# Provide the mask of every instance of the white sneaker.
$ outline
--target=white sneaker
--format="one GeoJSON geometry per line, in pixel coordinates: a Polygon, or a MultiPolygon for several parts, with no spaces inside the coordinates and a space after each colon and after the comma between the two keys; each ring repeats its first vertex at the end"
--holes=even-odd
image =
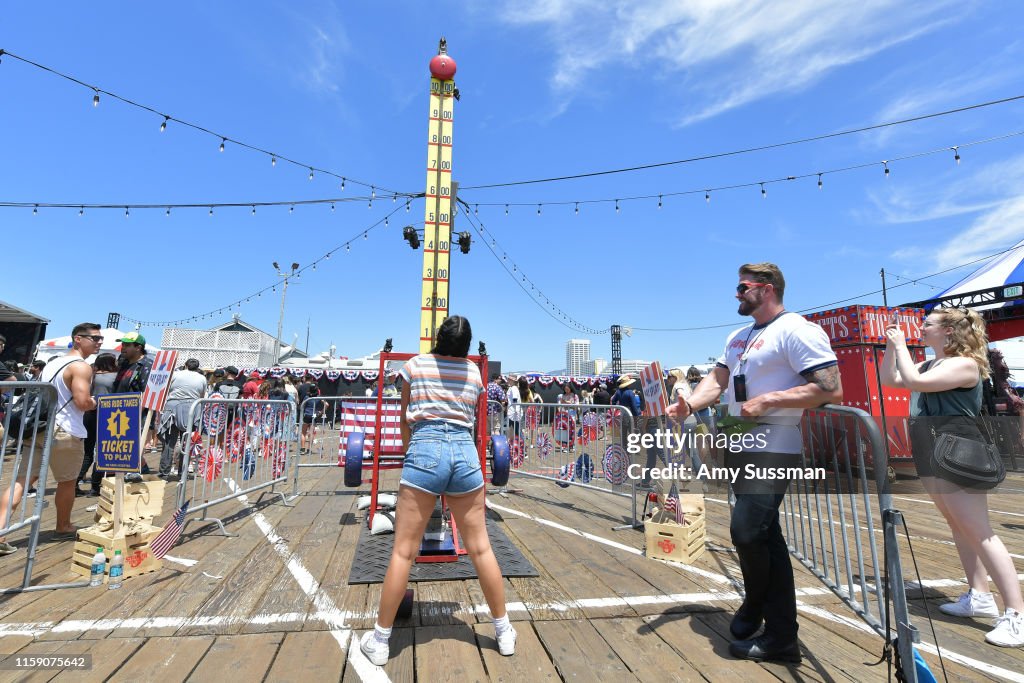
{"type": "Polygon", "coordinates": [[[971,588],[967,593],[962,594],[957,602],[940,605],[940,611],[948,615],[960,617],[999,617],[999,612],[992,594],[976,592],[971,588]]]}
{"type": "Polygon", "coordinates": [[[387,662],[389,658],[389,644],[385,643],[381,643],[374,637],[375,633],[371,630],[363,636],[360,642],[360,649],[370,662],[377,666],[384,666],[387,662]]]}
{"type": "Polygon", "coordinates": [[[985,639],[988,643],[1003,647],[1019,647],[1024,645],[1024,615],[1008,607],[1004,614],[996,619],[993,630],[986,634],[985,639]]]}
{"type": "Polygon", "coordinates": [[[500,635],[496,637],[499,653],[504,656],[510,656],[514,654],[517,635],[517,631],[511,627],[500,635]]]}

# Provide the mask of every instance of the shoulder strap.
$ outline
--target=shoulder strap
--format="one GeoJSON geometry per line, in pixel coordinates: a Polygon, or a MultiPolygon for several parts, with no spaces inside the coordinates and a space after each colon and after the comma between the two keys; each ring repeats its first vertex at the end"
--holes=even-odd
{"type": "Polygon", "coordinates": [[[75,358],[62,365],[50,379],[45,381],[53,383],[56,378],[60,376],[65,369],[72,364],[76,362],[86,362],[81,358],[75,358]]]}

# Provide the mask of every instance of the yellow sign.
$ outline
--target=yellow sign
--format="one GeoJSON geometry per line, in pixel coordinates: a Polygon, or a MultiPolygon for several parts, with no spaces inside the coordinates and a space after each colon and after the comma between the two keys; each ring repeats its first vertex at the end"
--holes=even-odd
{"type": "Polygon", "coordinates": [[[437,328],[448,314],[453,185],[451,180],[452,164],[452,144],[454,81],[431,78],[431,86],[428,135],[427,177],[425,199],[424,236],[424,255],[422,275],[420,340],[419,353],[429,352],[433,345],[437,328]]]}

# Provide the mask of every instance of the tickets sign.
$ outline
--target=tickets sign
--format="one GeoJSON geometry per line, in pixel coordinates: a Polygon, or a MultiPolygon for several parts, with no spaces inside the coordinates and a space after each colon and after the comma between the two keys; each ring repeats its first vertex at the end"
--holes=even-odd
{"type": "Polygon", "coordinates": [[[142,407],[151,410],[158,411],[162,410],[166,399],[171,378],[175,367],[177,356],[177,351],[169,350],[162,350],[157,352],[150,372],[145,390],[142,396],[142,407]]]}
{"type": "Polygon", "coordinates": [[[660,362],[656,361],[643,369],[640,374],[641,386],[645,402],[645,414],[649,416],[656,416],[665,415],[668,407],[667,394],[663,380],[663,375],[660,362]]]}
{"type": "Polygon", "coordinates": [[[97,437],[96,468],[103,471],[120,472],[141,472],[140,423],[142,396],[138,393],[125,393],[104,395],[97,397],[97,437]]]}
{"type": "Polygon", "coordinates": [[[886,343],[885,330],[893,316],[903,330],[908,346],[922,346],[921,331],[924,313],[923,309],[905,308],[889,308],[877,306],[856,305],[814,313],[807,314],[806,318],[822,327],[827,334],[833,347],[861,344],[882,345],[886,343]]]}

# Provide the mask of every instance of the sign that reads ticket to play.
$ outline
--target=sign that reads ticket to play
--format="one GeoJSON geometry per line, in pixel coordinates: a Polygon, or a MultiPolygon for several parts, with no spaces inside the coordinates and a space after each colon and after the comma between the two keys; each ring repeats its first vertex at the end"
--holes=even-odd
{"type": "Polygon", "coordinates": [[[103,471],[120,472],[141,472],[140,423],[142,395],[138,393],[124,393],[97,396],[97,441],[96,468],[103,471]]]}

